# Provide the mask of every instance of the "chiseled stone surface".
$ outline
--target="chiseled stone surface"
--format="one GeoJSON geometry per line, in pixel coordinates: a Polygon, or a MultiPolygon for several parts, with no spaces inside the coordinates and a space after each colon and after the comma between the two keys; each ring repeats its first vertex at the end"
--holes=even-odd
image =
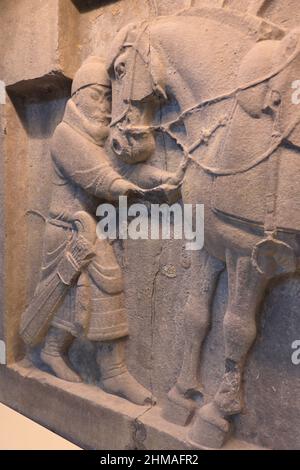
{"type": "MultiPolygon", "coordinates": [[[[1,250],[1,288],[0,339],[6,341],[8,368],[0,368],[0,400],[86,448],[121,449],[256,448],[296,449],[300,447],[300,367],[291,363],[292,342],[300,338],[298,303],[300,286],[295,264],[298,260],[299,204],[299,145],[297,111],[290,102],[292,80],[300,80],[299,53],[281,73],[271,74],[292,57],[300,43],[298,26],[300,19],[298,0],[175,0],[119,0],[106,2],[73,0],[2,2],[0,39],[2,55],[0,77],[8,87],[6,105],[0,105],[0,180],[1,250]],[[56,230],[46,233],[44,220],[56,210],[85,211],[95,216],[85,193],[69,196],[77,184],[90,189],[93,180],[106,174],[106,183],[92,195],[107,200],[144,187],[143,198],[154,198],[152,187],[166,183],[173,187],[164,188],[164,197],[176,184],[174,177],[182,160],[182,151],[166,131],[140,137],[131,164],[143,159],[144,176],[127,181],[128,143],[116,125],[108,132],[102,124],[95,127],[94,107],[88,107],[90,69],[78,89],[71,91],[71,79],[90,56],[105,57],[110,65],[108,81],[112,84],[113,120],[117,118],[127,98],[136,109],[132,119],[146,126],[174,120],[187,108],[265,76],[263,82],[239,93],[233,114],[231,99],[220,100],[185,119],[174,129],[179,140],[192,145],[202,132],[204,140],[191,156],[205,165],[188,164],[182,189],[183,203],[205,203],[206,245],[202,253],[185,252],[183,241],[130,241],[114,243],[114,253],[105,247],[106,264],[115,269],[114,283],[123,285],[109,295],[124,293],[120,308],[125,310],[130,337],[125,341],[126,328],[110,337],[111,347],[102,349],[103,329],[92,338],[91,331],[79,336],[74,333],[78,318],[71,316],[66,301],[52,324],[45,322],[45,329],[37,342],[21,328],[21,335],[35,346],[28,355],[36,366],[26,369],[18,362],[25,357],[25,347],[20,335],[21,315],[43,311],[35,294],[46,252],[57,248],[61,241],[56,230]],[[68,166],[84,175],[101,153],[120,174],[120,186],[108,185],[113,170],[103,168],[88,181],[73,178],[68,166]],[[274,129],[282,136],[293,122],[295,126],[270,155],[281,161],[277,178],[274,166],[263,163],[256,166],[253,161],[267,152],[274,129]],[[137,383],[137,395],[132,384],[116,380],[103,390],[103,377],[118,358],[137,383]],[[78,336],[70,346],[68,370],[48,357],[62,354],[68,339],[52,332],[68,319],[68,333],[78,336]],[[276,186],[277,216],[266,217],[266,187],[276,186]],[[54,161],[58,165],[64,190],[53,189],[54,161]],[[156,396],[158,403],[148,409],[129,402],[156,396]],[[278,225],[281,230],[280,241],[273,236],[269,245],[258,246],[278,225]],[[140,56],[151,61],[134,60],[134,47],[121,48],[138,40],[136,44],[140,56]],[[84,383],[72,383],[55,377],[50,373],[73,379],[81,375],[84,383]],[[227,440],[229,423],[233,423],[234,437],[227,440]],[[116,156],[111,146],[114,138],[120,145],[116,156]],[[259,310],[257,336],[254,327],[255,310],[259,310]],[[132,79],[134,96],[126,96],[132,79]],[[128,402],[112,394],[126,393],[128,402]],[[151,96],[145,104],[142,100],[150,88],[151,96]],[[240,172],[242,165],[250,166],[248,171],[240,172]],[[78,128],[81,138],[69,128],[78,128]],[[244,401],[239,394],[243,382],[244,401]],[[186,400],[186,394],[199,400],[186,400]],[[125,84],[120,94],[118,84],[125,84]]],[[[81,259],[75,273],[67,271],[75,285],[67,295],[71,303],[77,294],[81,259]]],[[[97,80],[98,94],[110,85],[97,80]]],[[[104,285],[95,283],[97,296],[104,285]]],[[[86,318],[81,315],[81,328],[86,318]]]]}
{"type": "MultiPolygon", "coordinates": [[[[84,384],[69,383],[67,387],[63,381],[47,373],[34,369],[25,368],[21,365],[15,365],[8,368],[0,367],[0,376],[5,385],[0,387],[0,401],[10,406],[46,427],[60,434],[85,449],[110,450],[126,449],[131,450],[145,449],[152,450],[188,450],[196,447],[187,442],[184,428],[168,422],[161,418],[161,410],[158,406],[150,407],[140,407],[130,403],[126,400],[106,394],[97,387],[84,384]],[[60,419],[63,414],[64,420],[60,419]]],[[[235,439],[226,445],[226,449],[240,450],[247,449],[260,449],[259,447],[250,445],[235,439]]]]}
{"type": "Polygon", "coordinates": [[[8,85],[21,81],[40,77],[57,68],[58,62],[57,50],[58,42],[58,9],[59,1],[55,0],[43,2],[39,0],[29,1],[31,0],[19,2],[5,2],[1,9],[1,44],[2,56],[0,73],[4,81],[8,85]],[[18,57],[18,60],[12,60],[12,56],[18,57]]]}
{"type": "Polygon", "coordinates": [[[80,49],[78,41],[80,14],[73,2],[68,0],[25,0],[21,2],[6,2],[1,11],[1,41],[2,58],[0,66],[0,74],[7,86],[40,78],[55,73],[71,77],[80,63],[80,49]],[[11,60],[12,57],[18,57],[18,60],[11,60]]]}

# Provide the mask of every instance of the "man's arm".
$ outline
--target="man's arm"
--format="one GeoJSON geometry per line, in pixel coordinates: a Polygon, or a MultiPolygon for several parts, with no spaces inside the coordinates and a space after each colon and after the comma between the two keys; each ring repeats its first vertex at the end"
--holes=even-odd
{"type": "Polygon", "coordinates": [[[106,157],[104,149],[95,145],[75,131],[69,126],[63,123],[58,126],[53,137],[51,149],[52,157],[54,162],[62,173],[70,180],[92,195],[109,200],[116,201],[120,195],[127,195],[135,191],[138,193],[139,189],[136,185],[129,181],[126,181],[112,166],[106,157]]]}
{"type": "Polygon", "coordinates": [[[167,183],[174,175],[173,173],[160,169],[148,164],[144,163],[133,164],[131,165],[122,162],[120,163],[116,163],[117,167],[117,171],[125,178],[131,181],[135,184],[143,188],[148,189],[167,183]]]}
{"type": "Polygon", "coordinates": [[[143,199],[149,202],[158,203],[166,202],[172,204],[181,198],[181,187],[185,172],[185,165],[181,164],[175,173],[171,173],[166,171],[144,163],[129,165],[124,164],[118,165],[119,170],[122,175],[134,182],[144,189],[143,199]]]}

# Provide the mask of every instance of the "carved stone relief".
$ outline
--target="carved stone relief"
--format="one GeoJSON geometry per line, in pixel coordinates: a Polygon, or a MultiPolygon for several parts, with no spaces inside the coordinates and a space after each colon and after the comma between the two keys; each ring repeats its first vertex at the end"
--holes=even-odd
{"type": "MultiPolygon", "coordinates": [[[[18,253],[26,251],[26,262],[20,261],[19,271],[26,269],[29,280],[8,270],[6,289],[22,286],[19,302],[10,298],[2,305],[0,332],[8,345],[9,363],[3,374],[32,386],[27,377],[31,377],[37,388],[43,379],[49,384],[49,394],[63,394],[62,402],[71,404],[80,396],[81,408],[92,406],[101,417],[103,407],[115,416],[112,430],[119,419],[126,430],[130,420],[143,426],[142,439],[124,430],[115,448],[205,448],[299,448],[300,392],[299,370],[292,360],[292,344],[300,335],[298,308],[299,288],[299,142],[300,104],[296,105],[296,83],[300,78],[300,34],[296,1],[161,1],[121,0],[104,4],[66,0],[59,3],[61,52],[55,63],[60,65],[52,74],[44,59],[41,73],[22,80],[5,59],[4,74],[8,74],[6,114],[1,113],[1,125],[9,130],[0,143],[3,154],[9,155],[19,137],[28,168],[18,184],[24,200],[20,210],[12,203],[5,206],[11,243],[3,248],[10,253],[14,240],[13,214],[23,214],[24,234],[16,244],[18,253]],[[119,197],[126,196],[130,203],[204,205],[204,248],[187,252],[184,240],[108,240],[98,234],[96,212],[100,203],[118,204],[119,197]],[[36,188],[25,189],[31,177],[36,188]],[[68,41],[64,35],[69,28],[73,31],[68,41]],[[167,436],[158,445],[160,432],[167,436]],[[44,154],[47,164],[38,160],[44,154]]],[[[61,433],[80,443],[80,431],[74,436],[55,415],[52,425],[61,433]]],[[[95,447],[95,434],[89,431],[82,441],[85,447],[95,447]]],[[[10,182],[13,171],[9,162],[3,171],[10,182]]],[[[0,399],[9,403],[5,389],[0,399]]],[[[105,436],[99,445],[105,449],[105,436]]]]}

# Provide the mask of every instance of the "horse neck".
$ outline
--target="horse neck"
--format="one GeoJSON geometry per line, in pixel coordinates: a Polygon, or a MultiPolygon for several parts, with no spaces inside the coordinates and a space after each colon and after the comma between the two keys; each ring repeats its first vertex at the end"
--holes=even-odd
{"type": "MultiPolygon", "coordinates": [[[[181,112],[186,110],[204,101],[227,92],[233,88],[235,75],[239,64],[235,49],[239,39],[239,33],[229,26],[219,25],[209,19],[198,17],[171,16],[159,19],[152,23],[150,30],[151,45],[158,54],[164,71],[164,79],[167,89],[175,98],[181,112]]],[[[196,138],[199,131],[199,124],[203,115],[198,113],[185,120],[186,131],[191,139],[196,138]]]]}

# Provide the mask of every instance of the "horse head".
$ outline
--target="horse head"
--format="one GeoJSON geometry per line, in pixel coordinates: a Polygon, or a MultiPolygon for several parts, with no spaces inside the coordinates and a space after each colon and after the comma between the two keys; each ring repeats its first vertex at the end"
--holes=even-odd
{"type": "Polygon", "coordinates": [[[131,24],[120,30],[112,44],[108,59],[108,71],[112,84],[112,114],[110,143],[115,154],[124,161],[132,164],[147,160],[155,150],[155,143],[154,132],[151,126],[161,101],[167,99],[163,79],[163,69],[159,61],[158,55],[152,48],[150,42],[150,27],[148,21],[140,24],[131,24]]]}

